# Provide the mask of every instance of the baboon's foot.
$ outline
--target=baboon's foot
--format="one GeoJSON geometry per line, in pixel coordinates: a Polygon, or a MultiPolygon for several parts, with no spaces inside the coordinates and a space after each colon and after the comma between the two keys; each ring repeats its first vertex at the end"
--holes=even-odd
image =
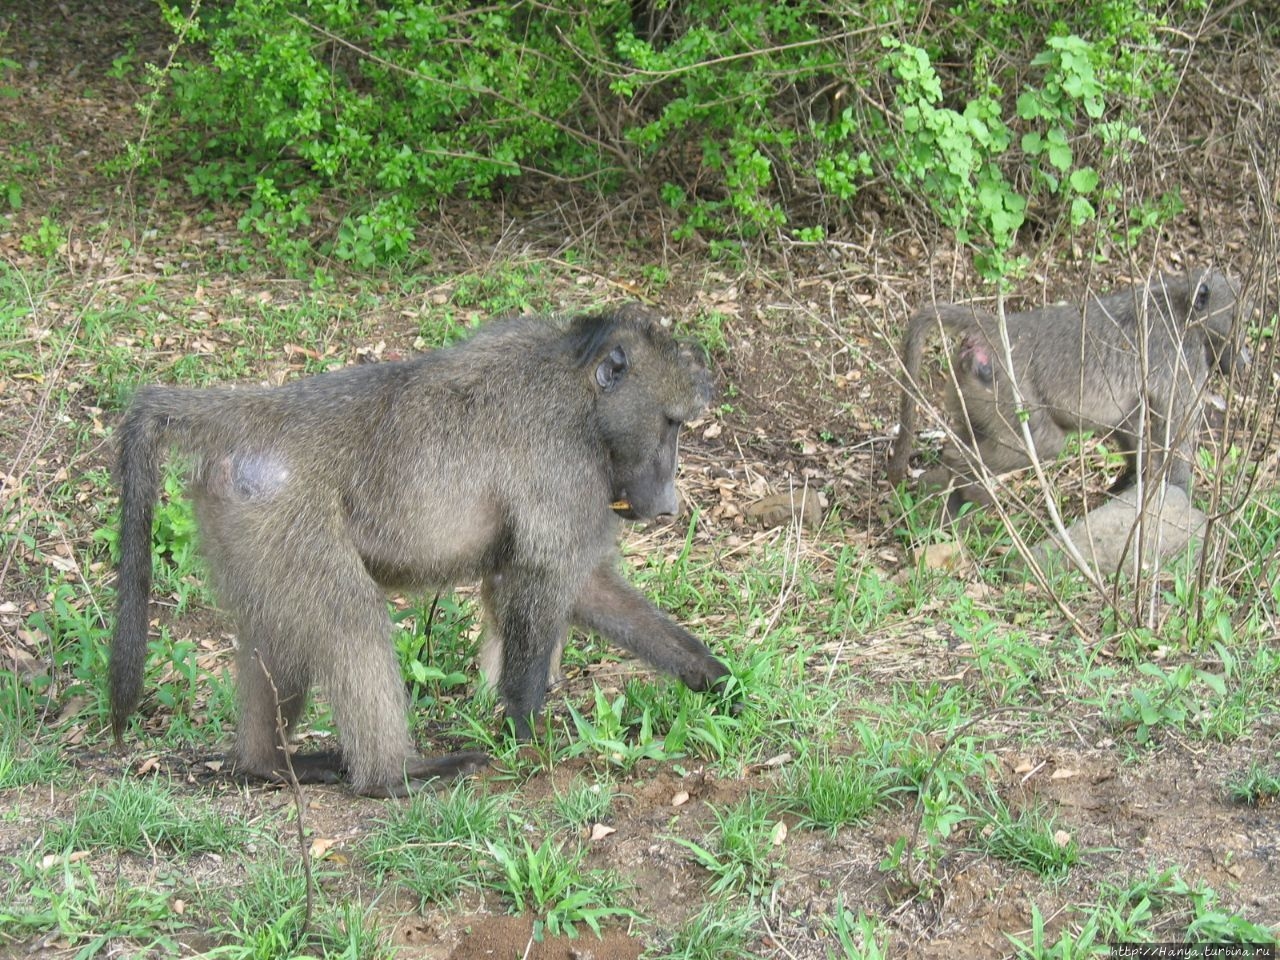
{"type": "Polygon", "coordinates": [[[242,781],[264,781],[274,783],[291,783],[290,769],[299,784],[333,784],[341,782],[345,776],[345,766],[338,751],[321,751],[313,753],[291,755],[286,765],[282,760],[271,763],[255,763],[242,759],[233,759],[230,774],[233,778],[242,781]]]}
{"type": "Polygon", "coordinates": [[[422,789],[442,786],[448,781],[475,774],[487,767],[489,760],[488,754],[478,751],[463,751],[436,757],[413,757],[405,762],[403,780],[391,783],[373,784],[356,791],[362,795],[377,798],[402,798],[422,789]]]}
{"type": "Polygon", "coordinates": [[[347,774],[338,750],[322,750],[318,754],[293,754],[286,765],[281,759],[273,763],[254,763],[242,758],[233,758],[229,776],[238,781],[264,781],[270,783],[291,783],[290,770],[299,783],[340,783],[347,774]]]}
{"type": "MultiPolygon", "coordinates": [[[[320,752],[293,755],[290,760],[294,776],[300,784],[332,784],[340,782],[345,778],[346,768],[340,753],[336,751],[318,751],[320,752]]],[[[272,778],[288,780],[288,774],[284,771],[275,771],[272,778]]]]}

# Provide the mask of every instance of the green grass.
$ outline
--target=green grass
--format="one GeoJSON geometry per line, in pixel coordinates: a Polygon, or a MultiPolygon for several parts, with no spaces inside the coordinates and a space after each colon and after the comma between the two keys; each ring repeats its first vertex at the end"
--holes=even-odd
{"type": "Polygon", "coordinates": [[[689,336],[698,342],[708,351],[714,354],[725,354],[729,348],[725,327],[731,318],[719,310],[698,311],[692,319],[690,325],[689,336]]]}
{"type": "Polygon", "coordinates": [[[712,894],[732,896],[743,894],[759,897],[766,894],[781,863],[781,845],[785,835],[785,825],[777,816],[776,804],[766,796],[753,793],[737,803],[722,809],[712,808],[715,825],[704,843],[678,837],[671,838],[691,854],[693,861],[709,873],[709,890],[712,894]]]}
{"type": "Polygon", "coordinates": [[[838,899],[830,917],[824,921],[837,943],[835,948],[827,947],[826,954],[827,960],[885,960],[889,955],[888,946],[889,938],[883,926],[864,913],[858,913],[855,917],[846,907],[842,899],[838,899]]]}
{"type": "Polygon", "coordinates": [[[827,830],[834,834],[844,827],[867,820],[887,799],[885,780],[869,770],[865,763],[851,757],[834,758],[819,750],[808,750],[788,770],[785,800],[788,810],[796,815],[801,826],[827,830]]]}
{"type": "Polygon", "coordinates": [[[334,897],[319,896],[313,914],[308,917],[305,878],[301,871],[269,859],[249,866],[244,882],[235,888],[218,892],[206,901],[218,917],[211,930],[221,944],[204,955],[225,960],[271,960],[278,957],[315,956],[335,960],[390,960],[397,954],[389,945],[390,932],[381,927],[370,909],[336,890],[334,897]]]}
{"type": "Polygon", "coordinates": [[[1229,782],[1227,786],[1227,794],[1233,801],[1251,806],[1257,806],[1274,803],[1280,796],[1280,764],[1273,764],[1270,768],[1255,761],[1242,776],[1229,782]]]}
{"type": "Polygon", "coordinates": [[[980,847],[993,856],[1021,867],[1049,880],[1063,880],[1080,858],[1079,846],[1068,831],[1059,827],[1055,818],[1035,803],[1015,810],[993,793],[987,802],[985,816],[977,822],[977,836],[980,847]]]}
{"type": "Polygon", "coordinates": [[[758,917],[755,909],[747,905],[713,902],[688,920],[674,933],[669,942],[654,955],[655,960],[756,960],[754,927],[758,917]]]}
{"type": "Polygon", "coordinates": [[[548,310],[552,305],[549,298],[551,286],[546,264],[539,260],[514,260],[490,269],[467,273],[451,278],[453,287],[451,301],[455,307],[465,310],[477,310],[487,316],[548,310]]]}
{"type": "Polygon", "coordinates": [[[0,946],[7,942],[24,943],[31,937],[55,936],[77,948],[77,957],[106,956],[109,946],[130,943],[141,953],[153,952],[172,955],[180,951],[175,935],[190,925],[186,919],[174,912],[171,905],[172,877],[142,887],[123,877],[98,877],[82,852],[77,855],[52,856],[38,863],[22,860],[10,860],[9,876],[0,885],[5,895],[0,900],[0,946]]]}
{"type": "Polygon", "coordinates": [[[1139,746],[1151,745],[1166,730],[1208,741],[1229,742],[1245,737],[1270,711],[1267,701],[1259,699],[1275,687],[1277,658],[1269,644],[1250,651],[1242,649],[1234,652],[1225,643],[1215,644],[1216,660],[1206,657],[1178,662],[1167,668],[1151,662],[1138,663],[1135,671],[1148,679],[1130,684],[1127,690],[1107,697],[1106,712],[1114,728],[1128,736],[1139,746]],[[1242,663],[1239,653],[1251,654],[1242,663]]]}
{"type": "Polygon", "coordinates": [[[445,594],[418,601],[392,613],[392,619],[398,626],[394,639],[405,676],[411,704],[416,708],[426,708],[444,699],[464,694],[468,678],[467,671],[473,650],[468,633],[474,625],[476,613],[470,604],[451,594],[445,594]]]}
{"type": "MultiPolygon", "coordinates": [[[[486,913],[523,913],[543,936],[575,932],[586,956],[596,927],[637,930],[653,960],[718,960],[788,955],[868,960],[912,949],[899,918],[950,904],[956,878],[976,863],[992,878],[991,901],[1030,914],[1005,951],[1028,957],[1075,957],[1109,941],[1275,941],[1245,882],[1212,888],[1197,880],[1206,861],[1187,851],[1081,850],[1073,837],[1108,826],[1111,808],[1054,804],[1037,773],[1015,803],[991,795],[1015,758],[1080,754],[1089,773],[1134,778],[1136,802],[1163,803],[1166,772],[1194,754],[1199,797],[1233,834],[1247,835],[1280,795],[1275,749],[1280,660],[1274,642],[1280,495],[1262,488],[1238,517],[1225,516],[1224,556],[1211,583],[1172,570],[1148,593],[1120,590],[1123,617],[1074,577],[1055,582],[1056,597],[1002,580],[1003,526],[977,523],[960,543],[978,561],[972,575],[896,562],[901,544],[945,540],[913,490],[899,493],[908,514],[881,516],[839,477],[831,482],[840,515],[804,537],[734,525],[711,511],[745,502],[753,472],[775,483],[818,462],[794,458],[796,436],[755,436],[745,414],[761,401],[735,380],[754,321],[692,298],[683,329],[711,348],[724,373],[726,447],[704,444],[686,463],[699,508],[677,528],[628,539],[623,561],[638,587],[723,656],[733,671],[727,696],[691,692],[676,681],[631,668],[598,638],[574,636],[565,658],[571,681],[549,695],[545,726],[524,746],[501,730],[492,693],[481,693],[472,660],[481,630],[473,593],[392,597],[395,638],[416,736],[425,752],[478,746],[494,757],[485,777],[386,804],[354,798],[339,788],[305,788],[300,812],[290,791],[183,779],[171,772],[224,748],[236,723],[228,625],[207,587],[179,468],[168,472],[153,534],[156,582],[144,703],[126,741],[163,771],[139,777],[140,758],[111,750],[104,682],[113,604],[114,500],[111,435],[131,391],[141,383],[278,382],[342,364],[451,342],[492,313],[584,307],[626,295],[614,286],[581,289],[580,276],[639,276],[675,295],[694,288],[679,264],[613,270],[576,246],[552,258],[472,259],[458,271],[423,255],[429,269],[362,275],[316,270],[311,284],[280,280],[259,254],[191,254],[85,285],[57,251],[71,218],[63,210],[24,211],[11,239],[25,260],[0,260],[0,440],[9,454],[39,425],[0,498],[0,852],[0,955],[56,947],[78,957],[193,954],[229,958],[406,956],[395,938],[408,920],[472,922],[486,913]],[[340,838],[341,846],[313,862],[312,916],[295,828],[300,815],[310,840],[340,838]],[[726,484],[721,505],[707,478],[726,484]]],[[[21,177],[23,204],[32,204],[29,174],[46,162],[21,144],[15,160],[0,161],[0,213],[7,180],[21,177]]],[[[304,720],[304,750],[327,744],[335,728],[322,695],[304,720]]],[[[826,351],[832,331],[789,309],[788,332],[826,351]]]]}
{"type": "Polygon", "coordinates": [[[1257,924],[1239,912],[1223,908],[1221,895],[1206,883],[1185,881],[1181,867],[1151,868],[1145,875],[1122,884],[1108,884],[1102,888],[1096,925],[1109,940],[1133,939],[1139,942],[1155,942],[1168,939],[1161,930],[1171,927],[1183,931],[1183,942],[1248,943],[1280,946],[1276,929],[1257,924]]]}
{"type": "Polygon", "coordinates": [[[598,934],[602,923],[636,917],[633,911],[621,905],[620,898],[628,885],[612,871],[586,870],[583,865],[586,852],[582,846],[549,837],[535,845],[522,835],[509,835],[505,839],[487,841],[488,850],[500,873],[493,885],[507,897],[516,912],[532,911],[536,916],[535,937],[541,930],[551,934],[577,936],[579,923],[598,934]]]}
{"type": "Polygon", "coordinates": [[[1049,923],[1039,906],[1032,903],[1030,936],[1006,934],[1018,957],[1027,960],[1070,960],[1098,955],[1101,945],[1118,943],[1153,944],[1170,942],[1170,930],[1181,931],[1173,943],[1253,944],[1275,947],[1278,943],[1276,933],[1234,912],[1221,909],[1219,893],[1207,885],[1186,883],[1176,868],[1158,870],[1153,868],[1143,877],[1124,884],[1102,884],[1097,904],[1077,907],[1066,921],[1055,924],[1056,933],[1050,932],[1049,923]]]}
{"type": "Polygon", "coordinates": [[[596,688],[594,710],[589,716],[572,705],[568,707],[574,728],[574,736],[568,751],[568,756],[589,756],[604,768],[615,767],[624,772],[629,771],[642,760],[658,761],[670,759],[664,742],[655,735],[652,716],[648,710],[642,708],[634,719],[628,716],[628,699],[624,694],[610,699],[605,692],[596,688]]]}
{"type": "MultiPolygon", "coordinates": [[[[529,839],[529,824],[511,807],[508,799],[483,793],[470,783],[462,783],[441,794],[420,793],[401,808],[395,808],[361,844],[362,859],[377,878],[393,880],[419,897],[420,904],[451,904],[468,891],[490,889],[502,895],[516,912],[533,911],[539,928],[551,934],[576,934],[579,924],[597,933],[601,923],[634,915],[619,900],[626,886],[617,875],[584,867],[585,847],[565,838],[562,830],[551,828],[536,842],[529,839]]],[[[591,808],[580,791],[571,802],[576,826],[605,813],[610,793],[596,793],[591,808]]],[[[566,818],[562,798],[556,798],[561,816],[566,818]]]]}
{"type": "MultiPolygon", "coordinates": [[[[48,740],[25,736],[16,729],[7,729],[0,737],[0,791],[28,785],[65,781],[69,771],[69,764],[58,745],[48,740]]],[[[12,717],[18,712],[13,706],[0,703],[0,715],[12,717]]],[[[14,677],[6,682],[15,684],[20,682],[14,677]]],[[[24,709],[20,715],[26,717],[32,714],[24,709]]],[[[0,686],[7,681],[0,680],[0,686]]]]}
{"type": "Polygon", "coordinates": [[[609,819],[615,797],[615,786],[608,779],[592,781],[577,778],[563,791],[557,790],[555,794],[555,808],[558,819],[570,827],[583,828],[609,819]]]}
{"type": "Polygon", "coordinates": [[[75,814],[68,820],[52,824],[44,834],[43,847],[47,852],[60,853],[99,847],[141,855],[188,856],[203,852],[225,853],[239,848],[249,835],[245,827],[207,808],[192,810],[172,786],[158,779],[124,779],[103,787],[94,787],[82,794],[75,814]]]}
{"type": "Polygon", "coordinates": [[[468,783],[463,783],[444,793],[420,793],[404,806],[389,808],[386,815],[362,842],[362,856],[376,878],[393,880],[418,896],[420,904],[452,902],[463,891],[477,889],[485,883],[488,867],[487,840],[499,834],[506,822],[507,800],[481,793],[468,783]]]}
{"type": "Polygon", "coordinates": [[[1077,929],[1065,930],[1055,937],[1048,932],[1045,919],[1038,905],[1031,904],[1031,935],[1025,939],[1006,933],[1006,937],[1014,947],[1019,960],[1079,960],[1096,955],[1101,944],[1097,924],[1094,918],[1090,917],[1077,929]]]}

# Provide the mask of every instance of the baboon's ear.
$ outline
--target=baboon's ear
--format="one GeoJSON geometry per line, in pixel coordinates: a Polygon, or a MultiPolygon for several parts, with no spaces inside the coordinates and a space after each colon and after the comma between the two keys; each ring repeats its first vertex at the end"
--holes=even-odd
{"type": "Polygon", "coordinates": [[[606,391],[613,390],[622,379],[629,366],[628,359],[625,352],[621,346],[615,346],[609,354],[601,361],[596,370],[595,376],[597,384],[606,391]]]}
{"type": "Polygon", "coordinates": [[[1211,292],[1210,287],[1208,283],[1203,282],[1198,285],[1194,299],[1193,308],[1198,311],[1205,309],[1208,303],[1211,292]]]}

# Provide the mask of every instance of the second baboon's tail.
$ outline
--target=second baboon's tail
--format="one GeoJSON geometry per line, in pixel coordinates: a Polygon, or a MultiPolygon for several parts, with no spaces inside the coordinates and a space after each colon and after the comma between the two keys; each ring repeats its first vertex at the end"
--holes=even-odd
{"type": "Polygon", "coordinates": [[[140,700],[146,655],[152,563],[151,538],[154,504],[159,494],[161,461],[164,454],[162,417],[152,401],[159,393],[158,388],[145,388],[137,394],[118,432],[118,480],[121,490],[121,516],[118,545],[117,616],[109,663],[109,682],[112,728],[116,743],[120,742],[125,724],[140,700]]]}
{"type": "Polygon", "coordinates": [[[903,340],[901,354],[903,381],[899,417],[899,430],[887,467],[887,473],[891,483],[898,484],[906,475],[912,451],[915,427],[916,396],[918,389],[918,377],[923,355],[925,336],[930,326],[937,323],[942,315],[935,306],[920,308],[909,320],[903,340]]]}
{"type": "Polygon", "coordinates": [[[913,443],[920,371],[927,335],[932,329],[943,328],[950,334],[958,334],[962,330],[980,328],[979,316],[986,317],[971,307],[944,303],[921,307],[909,320],[902,344],[901,357],[903,372],[902,395],[899,414],[899,430],[887,468],[888,477],[895,485],[906,476],[913,443]]]}

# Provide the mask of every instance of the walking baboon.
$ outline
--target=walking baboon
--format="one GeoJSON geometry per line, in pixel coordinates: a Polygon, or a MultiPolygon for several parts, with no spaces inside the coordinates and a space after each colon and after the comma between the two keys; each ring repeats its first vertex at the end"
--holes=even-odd
{"type": "Polygon", "coordinates": [[[594,629],[699,691],[723,684],[728,669],[699,641],[659,612],[615,571],[618,514],[643,519],[676,512],[677,433],[710,399],[706,368],[643,311],[623,309],[558,321],[525,316],[491,323],[460,344],[408,360],[342,369],[277,387],[191,389],[150,387],[139,390],[120,428],[121,524],[118,616],[110,663],[112,722],[117,742],[141,695],[151,573],[150,536],[161,462],[171,446],[190,456],[190,487],[216,594],[237,623],[239,717],[233,769],[247,775],[277,779],[285,767],[276,710],[291,731],[314,681],[327,694],[338,727],[341,752],[291,760],[300,779],[331,782],[345,772],[355,790],[370,795],[400,795],[410,782],[469,771],[485,761],[482,754],[417,757],[406,724],[406,705],[383,588],[421,590],[480,579],[487,619],[501,637],[501,694],[508,719],[523,738],[542,704],[551,663],[571,623],[594,629]]]}
{"type": "Polygon", "coordinates": [[[1148,283],[1090,299],[1085,306],[1056,305],[1005,317],[1013,371],[1007,369],[997,318],[977,308],[943,304],[922,308],[910,319],[901,349],[906,381],[901,403],[900,428],[887,473],[894,483],[904,478],[911,451],[919,373],[927,333],[941,326],[950,337],[952,375],[947,402],[958,425],[963,448],[944,453],[943,470],[957,481],[947,502],[947,516],[953,519],[965,501],[989,503],[989,495],[976,479],[977,459],[994,474],[1027,466],[1030,462],[1020,423],[1025,417],[1039,457],[1056,457],[1070,433],[1089,431],[1114,439],[1126,458],[1126,468],[1112,489],[1121,490],[1135,479],[1142,459],[1152,479],[1165,470],[1169,482],[1189,493],[1202,391],[1213,365],[1227,372],[1250,359],[1236,324],[1237,296],[1234,285],[1217,270],[1156,276],[1148,283]],[[1010,373],[1021,395],[1021,407],[1014,398],[1010,373]]]}

